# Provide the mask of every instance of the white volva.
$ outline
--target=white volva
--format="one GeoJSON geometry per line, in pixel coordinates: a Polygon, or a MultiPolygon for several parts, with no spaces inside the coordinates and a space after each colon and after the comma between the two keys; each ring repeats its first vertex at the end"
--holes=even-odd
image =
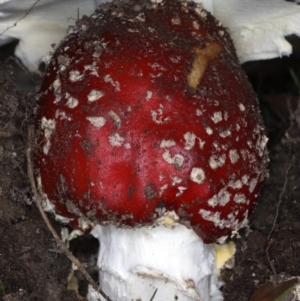
{"type": "MultiPolygon", "coordinates": [[[[218,287],[222,284],[217,281],[215,262],[215,251],[212,245],[204,244],[201,238],[192,230],[176,222],[177,217],[174,212],[170,212],[162,218],[158,225],[151,227],[145,227],[134,229],[125,229],[117,228],[113,225],[102,226],[98,225],[92,230],[92,234],[99,239],[100,247],[98,261],[100,286],[110,299],[116,301],[130,301],[135,300],[150,301],[156,290],[153,301],[176,301],[222,301],[223,299],[218,287]]],[[[88,301],[106,300],[90,287],[88,301]]]]}

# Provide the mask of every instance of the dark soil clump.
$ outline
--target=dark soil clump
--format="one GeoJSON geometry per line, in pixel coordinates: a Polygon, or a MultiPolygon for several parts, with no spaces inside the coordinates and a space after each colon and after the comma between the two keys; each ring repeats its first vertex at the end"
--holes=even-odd
{"type": "MultiPolygon", "coordinates": [[[[31,191],[27,175],[26,160],[26,147],[27,127],[34,117],[35,93],[21,93],[16,90],[11,64],[2,63],[0,67],[0,171],[0,290],[0,298],[6,301],[33,300],[76,300],[73,293],[66,290],[67,278],[71,264],[67,259],[57,248],[54,240],[32,201],[31,191]]],[[[54,226],[59,233],[61,225],[53,222],[54,226]]]]}

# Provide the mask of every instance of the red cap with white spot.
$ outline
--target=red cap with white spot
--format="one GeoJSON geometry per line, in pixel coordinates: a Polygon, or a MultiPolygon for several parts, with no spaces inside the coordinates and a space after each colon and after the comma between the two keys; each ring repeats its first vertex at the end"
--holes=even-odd
{"type": "Polygon", "coordinates": [[[81,225],[83,220],[133,227],[151,224],[167,211],[175,211],[182,224],[193,228],[205,242],[213,242],[239,228],[253,210],[258,194],[266,173],[266,143],[256,97],[238,63],[230,37],[220,23],[198,5],[191,3],[167,0],[162,3],[131,1],[104,7],[90,18],[82,18],[56,50],[46,72],[39,103],[38,127],[40,131],[37,163],[44,192],[58,214],[69,218],[81,225]]]}

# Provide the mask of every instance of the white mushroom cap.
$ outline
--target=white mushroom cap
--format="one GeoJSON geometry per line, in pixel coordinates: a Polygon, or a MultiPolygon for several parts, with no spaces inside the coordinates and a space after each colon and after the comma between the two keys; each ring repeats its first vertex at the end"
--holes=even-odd
{"type": "Polygon", "coordinates": [[[225,26],[228,27],[236,48],[238,57],[241,63],[248,61],[255,60],[270,59],[292,54],[292,46],[284,37],[294,34],[300,36],[300,7],[296,3],[279,0],[264,1],[258,0],[214,0],[213,10],[213,14],[222,21],[225,26]]]}
{"type": "MultiPolygon", "coordinates": [[[[281,0],[268,0],[263,1],[257,0],[198,0],[195,2],[202,2],[205,8],[210,11],[222,22],[224,26],[228,27],[237,50],[237,54],[241,63],[252,60],[269,59],[291,54],[293,48],[284,36],[294,34],[300,36],[300,8],[294,3],[281,0]]],[[[90,15],[99,4],[106,0],[45,0],[37,3],[26,17],[21,19],[37,0],[0,0],[0,14],[1,18],[0,25],[0,45],[8,42],[11,37],[18,38],[20,42],[16,50],[16,54],[30,70],[35,70],[42,58],[51,51],[51,44],[59,42],[65,34],[68,26],[72,25],[77,18],[77,8],[80,15],[90,15]],[[17,21],[17,26],[12,25],[17,21]]]]}

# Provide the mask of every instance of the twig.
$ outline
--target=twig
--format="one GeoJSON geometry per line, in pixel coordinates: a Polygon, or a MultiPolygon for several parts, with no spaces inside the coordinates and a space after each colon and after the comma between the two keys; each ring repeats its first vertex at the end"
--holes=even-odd
{"type": "Polygon", "coordinates": [[[278,284],[278,274],[276,269],[275,266],[274,260],[271,260],[269,254],[269,249],[273,244],[275,241],[276,240],[272,239],[271,240],[270,239],[266,248],[266,255],[270,266],[274,276],[274,285],[277,286],[278,284]]]}
{"type": "Polygon", "coordinates": [[[286,189],[287,184],[288,180],[288,174],[294,160],[294,158],[292,158],[287,169],[286,170],[285,175],[285,179],[283,187],[280,194],[278,203],[277,203],[275,216],[273,222],[273,224],[268,236],[268,244],[266,248],[266,254],[269,264],[274,275],[274,279],[275,285],[276,287],[278,284],[278,275],[275,266],[274,261],[270,259],[269,253],[269,249],[272,244],[274,243],[274,239],[272,239],[272,235],[275,229],[277,222],[279,214],[279,210],[282,200],[283,195],[286,189]]]}
{"type": "Polygon", "coordinates": [[[158,289],[156,288],[150,300],[151,301],[153,301],[157,292],[158,289]]]}
{"type": "Polygon", "coordinates": [[[42,207],[42,202],[41,197],[37,189],[34,177],[32,161],[32,155],[35,138],[35,132],[32,124],[28,129],[27,151],[26,156],[27,154],[27,161],[28,175],[31,186],[33,193],[35,202],[43,219],[54,238],[59,247],[65,254],[77,267],[79,271],[83,274],[86,279],[98,293],[102,295],[107,301],[112,301],[101,289],[86,271],[84,265],[73,255],[62,241],[52,226],[47,216],[42,207]]]}
{"type": "Polygon", "coordinates": [[[78,21],[80,18],[80,12],[79,8],[76,9],[77,15],[77,19],[73,18],[74,17],[69,17],[67,18],[67,22],[71,21],[70,20],[74,21],[78,21]]]}
{"type": "Polygon", "coordinates": [[[282,200],[283,195],[286,189],[287,184],[288,180],[288,174],[294,160],[294,158],[293,157],[289,164],[288,168],[286,170],[285,175],[285,179],[284,184],[279,197],[279,200],[276,207],[276,212],[272,227],[271,231],[269,233],[268,237],[268,241],[270,240],[276,226],[276,225],[278,218],[279,214],[279,210],[282,200]]]}
{"type": "Polygon", "coordinates": [[[30,8],[26,11],[22,17],[21,17],[14,23],[10,26],[5,29],[5,30],[0,33],[0,37],[2,35],[10,29],[17,26],[18,22],[20,22],[22,20],[30,13],[40,0],[36,0],[30,8]]]}
{"type": "Polygon", "coordinates": [[[266,254],[269,264],[274,275],[275,281],[275,285],[278,285],[278,277],[274,262],[274,261],[270,259],[269,253],[269,249],[270,247],[274,242],[273,238],[272,240],[272,235],[275,229],[279,215],[279,211],[283,196],[283,195],[285,192],[288,180],[288,174],[294,160],[294,158],[292,158],[287,169],[286,168],[284,184],[279,196],[279,199],[276,207],[276,211],[271,230],[270,231],[268,237],[268,245],[266,249],[266,254]]]}

